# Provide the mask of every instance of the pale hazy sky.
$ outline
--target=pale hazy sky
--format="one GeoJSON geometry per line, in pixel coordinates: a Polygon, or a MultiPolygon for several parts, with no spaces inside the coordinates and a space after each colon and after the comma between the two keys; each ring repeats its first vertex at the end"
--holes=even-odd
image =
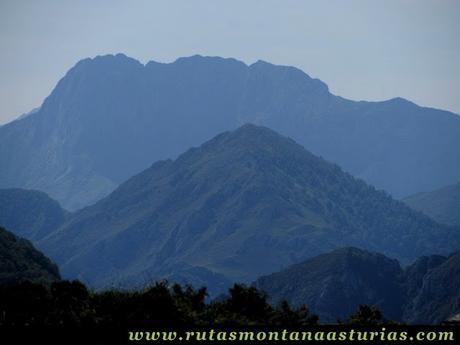
{"type": "Polygon", "coordinates": [[[422,105],[441,108],[460,113],[460,1],[454,0],[311,1],[303,0],[232,0],[96,1],[47,0],[43,1],[0,0],[0,123],[4,123],[39,105],[69,68],[82,58],[105,54],[122,52],[145,63],[150,60],[172,63],[177,57],[197,54],[230,57],[234,57],[250,64],[260,59],[279,64],[292,65],[327,83],[334,94],[357,100],[380,100],[401,96],[422,105]]]}

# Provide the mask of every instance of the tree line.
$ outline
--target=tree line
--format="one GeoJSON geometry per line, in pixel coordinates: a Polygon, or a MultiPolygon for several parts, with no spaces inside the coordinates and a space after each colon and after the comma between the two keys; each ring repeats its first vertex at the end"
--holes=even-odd
{"type": "MultiPolygon", "coordinates": [[[[320,324],[320,319],[305,306],[292,307],[286,300],[275,306],[269,303],[268,295],[254,287],[236,284],[228,290],[228,294],[211,301],[208,300],[207,288],[196,288],[175,284],[169,284],[165,281],[158,282],[144,289],[135,291],[109,290],[98,292],[92,291],[79,281],[57,281],[50,284],[44,284],[25,281],[19,283],[0,286],[0,327],[22,327],[26,326],[39,327],[150,327],[154,325],[160,327],[170,327],[193,326],[202,327],[211,326],[270,326],[295,327],[320,324]]],[[[389,321],[384,319],[380,311],[373,306],[361,305],[347,320],[337,321],[339,323],[352,324],[379,325],[389,321]]]]}

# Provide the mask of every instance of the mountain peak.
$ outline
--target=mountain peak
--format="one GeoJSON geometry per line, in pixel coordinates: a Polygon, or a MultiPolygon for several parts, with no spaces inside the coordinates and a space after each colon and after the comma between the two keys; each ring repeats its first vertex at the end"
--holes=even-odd
{"type": "MultiPolygon", "coordinates": [[[[411,260],[417,256],[435,250],[444,252],[459,243],[459,234],[431,221],[349,175],[336,166],[312,154],[294,141],[265,127],[247,124],[232,131],[222,133],[198,147],[187,151],[173,161],[161,161],[128,180],[106,198],[78,213],[60,229],[44,240],[42,245],[62,267],[63,273],[69,276],[78,275],[94,285],[102,287],[112,279],[147,275],[158,278],[183,269],[185,263],[191,267],[200,267],[223,276],[230,281],[250,281],[260,275],[338,247],[351,246],[381,251],[394,257],[411,260]],[[99,266],[86,265],[94,260],[99,266]],[[450,236],[452,241],[444,240],[450,236]]],[[[367,256],[380,260],[379,256],[354,248],[348,248],[333,255],[339,258],[345,254],[347,265],[367,256]]]]}
{"type": "Polygon", "coordinates": [[[179,63],[177,64],[188,63],[223,63],[238,64],[247,67],[247,65],[243,62],[234,58],[229,58],[217,56],[209,56],[197,54],[194,55],[186,57],[181,57],[177,59],[173,62],[174,64],[179,63]]]}
{"type": "Polygon", "coordinates": [[[313,152],[338,164],[346,170],[398,198],[423,190],[431,190],[459,181],[460,162],[457,158],[460,134],[460,118],[452,114],[414,105],[409,107],[402,102],[353,102],[330,94],[326,85],[293,67],[279,66],[260,61],[248,66],[241,61],[216,57],[194,56],[167,63],[150,62],[146,66],[122,54],[99,56],[81,61],[61,80],[36,114],[0,127],[0,187],[18,186],[43,190],[71,211],[92,204],[105,196],[123,181],[146,168],[154,161],[176,157],[190,147],[195,147],[217,134],[247,122],[264,125],[292,138],[313,152]]]}
{"type": "Polygon", "coordinates": [[[328,321],[335,321],[337,317],[342,318],[349,316],[356,308],[360,304],[378,305],[389,318],[400,320],[402,315],[402,305],[404,298],[398,283],[402,271],[398,262],[383,255],[352,247],[338,249],[312,258],[281,271],[258,279],[254,284],[268,293],[274,303],[285,300],[295,305],[305,304],[322,318],[328,321]],[[292,284],[293,280],[297,284],[292,284]]]}
{"type": "Polygon", "coordinates": [[[288,138],[281,135],[269,128],[264,126],[253,124],[255,123],[245,123],[233,131],[229,132],[228,136],[233,138],[237,138],[240,142],[244,144],[245,143],[241,139],[249,139],[261,138],[261,140],[267,141],[267,144],[271,144],[273,140],[277,141],[281,140],[284,141],[288,138]]]}
{"type": "Polygon", "coordinates": [[[319,314],[321,319],[335,322],[337,317],[342,318],[348,317],[361,304],[376,305],[386,318],[417,324],[428,323],[438,324],[453,314],[458,313],[458,307],[460,276],[460,252],[454,253],[448,257],[438,256],[422,257],[403,271],[398,262],[383,255],[354,248],[342,248],[310,259],[275,273],[257,279],[254,285],[267,293],[274,303],[285,300],[295,305],[307,305],[313,313],[319,314]]]}
{"type": "Polygon", "coordinates": [[[86,58],[79,61],[71,68],[67,74],[61,81],[65,79],[67,75],[71,75],[88,72],[92,73],[100,71],[110,71],[114,72],[120,69],[125,69],[129,67],[143,67],[143,64],[137,60],[133,58],[129,57],[122,53],[116,54],[98,55],[92,58],[86,58]]]}
{"type": "MultiPolygon", "coordinates": [[[[246,161],[251,160],[255,168],[261,169],[268,164],[290,165],[295,164],[307,166],[311,164],[315,164],[319,167],[326,163],[320,158],[315,157],[308,151],[293,140],[274,131],[266,127],[249,123],[247,123],[233,130],[225,132],[215,137],[202,145],[197,152],[206,153],[215,160],[227,159],[235,161],[242,160],[246,161]]],[[[190,162],[197,159],[195,154],[189,156],[187,152],[178,158],[178,160],[186,159],[190,162]]]]}
{"type": "Polygon", "coordinates": [[[356,247],[348,246],[350,247],[347,247],[339,248],[331,252],[339,255],[343,255],[347,256],[352,255],[360,256],[365,255],[370,255],[374,254],[369,251],[356,247]]]}
{"type": "Polygon", "coordinates": [[[263,60],[259,60],[249,66],[250,69],[258,73],[268,74],[279,79],[281,78],[290,80],[291,81],[302,84],[308,83],[311,86],[307,89],[310,93],[313,90],[326,93],[329,93],[329,89],[326,83],[325,83],[319,79],[312,78],[306,73],[300,69],[292,66],[278,65],[273,64],[263,60]]]}

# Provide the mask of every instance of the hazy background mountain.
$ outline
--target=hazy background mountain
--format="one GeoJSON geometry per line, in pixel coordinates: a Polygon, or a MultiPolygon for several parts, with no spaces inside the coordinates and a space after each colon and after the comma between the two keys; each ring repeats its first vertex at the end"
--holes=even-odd
{"type": "Polygon", "coordinates": [[[37,107],[35,108],[34,108],[28,112],[22,114],[15,119],[16,120],[24,119],[25,118],[39,111],[39,109],[41,108],[37,107]]]}
{"type": "Polygon", "coordinates": [[[77,277],[94,286],[129,283],[140,283],[173,274],[177,277],[185,272],[204,282],[213,290],[225,285],[225,281],[251,281],[260,275],[269,273],[312,256],[346,245],[353,245],[378,251],[407,262],[425,254],[449,252],[460,247],[460,231],[437,223],[348,174],[335,165],[315,156],[293,141],[269,129],[247,124],[237,130],[221,134],[197,148],[190,149],[175,160],[160,161],[130,179],[101,201],[76,213],[58,230],[38,243],[39,247],[59,264],[64,277],[77,277]]]}
{"type": "Polygon", "coordinates": [[[448,186],[431,192],[418,193],[403,200],[407,205],[414,209],[422,212],[439,222],[445,224],[460,226],[460,183],[448,186]]]}
{"type": "Polygon", "coordinates": [[[60,279],[59,272],[57,266],[53,263],[41,253],[35,249],[29,241],[20,238],[0,226],[0,285],[16,283],[22,281],[45,282],[49,282],[60,279]]]}
{"type": "Polygon", "coordinates": [[[32,241],[38,241],[58,228],[71,214],[60,207],[59,203],[51,198],[43,192],[31,190],[17,189],[13,188],[11,189],[0,189],[0,224],[17,235],[32,241]]]}
{"type": "Polygon", "coordinates": [[[460,251],[448,256],[425,256],[420,258],[413,264],[403,270],[398,262],[383,255],[354,248],[343,248],[313,258],[276,273],[259,278],[253,285],[266,292],[274,304],[284,300],[296,305],[306,304],[325,321],[333,322],[340,318],[344,319],[354,311],[359,304],[376,305],[388,319],[415,323],[439,323],[460,311],[460,295],[458,287],[460,283],[460,251]]]}
{"type": "Polygon", "coordinates": [[[121,54],[82,60],[66,74],[36,113],[0,127],[0,187],[17,187],[44,190],[70,211],[95,202],[115,189],[119,184],[157,160],[174,157],[188,148],[199,144],[216,134],[248,122],[265,125],[293,138],[314,153],[338,164],[348,171],[380,189],[385,189],[397,198],[455,183],[460,179],[460,161],[457,150],[460,145],[460,117],[449,112],[421,107],[400,98],[382,102],[354,102],[332,95],[325,84],[292,67],[277,66],[261,61],[249,66],[237,60],[196,56],[181,58],[170,64],[151,62],[145,65],[121,54]]]}

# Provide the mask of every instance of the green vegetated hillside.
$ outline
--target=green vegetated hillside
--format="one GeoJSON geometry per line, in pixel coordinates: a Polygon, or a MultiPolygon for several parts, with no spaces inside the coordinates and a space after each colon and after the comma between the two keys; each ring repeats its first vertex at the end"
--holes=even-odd
{"type": "Polygon", "coordinates": [[[35,249],[29,241],[19,238],[2,227],[0,227],[0,285],[12,284],[24,281],[38,282],[43,283],[55,281],[60,279],[59,272],[57,266],[41,253],[35,249]]]}
{"type": "Polygon", "coordinates": [[[59,227],[70,214],[60,207],[59,203],[51,198],[43,192],[31,190],[17,189],[0,189],[0,224],[11,231],[18,236],[26,238],[32,241],[38,241],[59,227]]]}
{"type": "Polygon", "coordinates": [[[331,94],[326,84],[293,67],[275,65],[262,61],[247,65],[234,59],[194,56],[179,59],[172,63],[150,62],[145,65],[122,54],[83,59],[70,69],[36,112],[0,127],[0,188],[18,187],[43,190],[71,211],[87,206],[107,195],[128,178],[151,165],[154,161],[175,157],[190,147],[198,145],[221,132],[234,129],[245,123],[263,125],[291,137],[314,153],[340,165],[343,169],[398,198],[451,184],[460,181],[460,161],[457,156],[460,145],[460,117],[450,112],[422,107],[400,98],[379,102],[356,102],[331,94]]]}
{"type": "Polygon", "coordinates": [[[439,323],[460,312],[460,252],[456,252],[447,257],[441,256],[423,256],[403,270],[398,262],[383,255],[354,248],[342,248],[295,265],[276,273],[259,278],[254,285],[261,290],[266,292],[275,305],[284,299],[294,305],[307,304],[311,311],[318,314],[322,320],[333,322],[340,318],[345,319],[359,304],[376,305],[387,318],[416,324],[439,323]]]}
{"type": "Polygon", "coordinates": [[[403,200],[407,205],[414,209],[424,213],[440,223],[451,225],[460,226],[460,183],[448,186],[431,192],[421,193],[408,197],[403,200]]]}
{"type": "Polygon", "coordinates": [[[190,149],[175,160],[160,161],[124,183],[105,199],[76,213],[56,231],[39,242],[39,247],[59,264],[64,276],[81,279],[93,286],[143,284],[163,276],[206,285],[213,291],[220,291],[232,281],[247,282],[313,256],[344,246],[357,246],[380,252],[407,262],[425,254],[447,253],[460,247],[460,231],[439,224],[344,172],[337,166],[315,156],[293,141],[266,128],[247,124],[237,130],[221,134],[197,148],[190,149]]]}

